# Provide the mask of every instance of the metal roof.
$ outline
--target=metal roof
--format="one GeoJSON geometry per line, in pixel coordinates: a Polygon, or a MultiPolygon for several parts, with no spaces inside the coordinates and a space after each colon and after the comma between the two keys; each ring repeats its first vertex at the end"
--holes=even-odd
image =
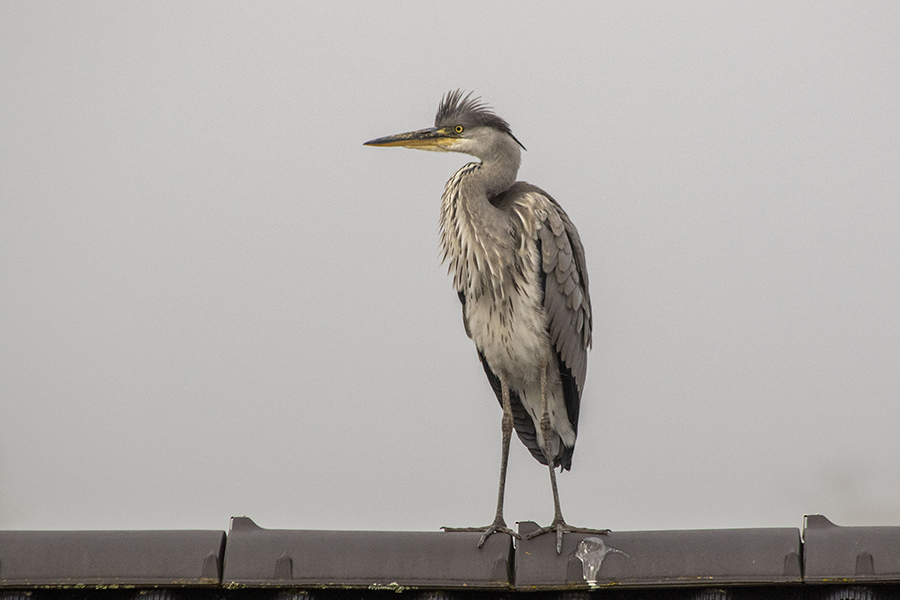
{"type": "Polygon", "coordinates": [[[221,581],[221,567],[226,541],[225,533],[221,531],[0,531],[0,587],[99,585],[218,585],[221,581]]]}
{"type": "Polygon", "coordinates": [[[809,515],[805,517],[804,536],[804,581],[811,582],[853,581],[858,582],[900,582],[900,527],[847,527],[837,526],[822,515],[809,515]]]}
{"type": "Polygon", "coordinates": [[[509,589],[511,584],[512,539],[506,535],[491,535],[482,548],[477,548],[480,533],[406,532],[371,532],[262,529],[247,517],[234,517],[229,534],[223,583],[227,585],[260,586],[284,585],[395,588],[439,588],[509,589]]]}
{"type": "MultiPolygon", "coordinates": [[[[519,542],[516,549],[515,587],[522,590],[572,588],[592,588],[607,585],[630,586],[679,586],[705,584],[748,584],[801,583],[800,532],[795,528],[747,529],[611,532],[606,535],[567,534],[563,538],[562,552],[556,555],[555,536],[545,535],[519,542]]],[[[535,523],[521,523],[518,530],[524,534],[539,528],[535,523]]]]}
{"type": "MultiPolygon", "coordinates": [[[[477,548],[478,533],[329,531],[263,529],[246,517],[233,517],[229,533],[222,531],[0,531],[0,600],[27,598],[68,598],[77,589],[80,597],[137,597],[154,600],[182,597],[237,597],[355,599],[406,591],[425,598],[468,596],[498,599],[517,592],[588,594],[600,588],[604,598],[689,598],[693,600],[732,600],[746,598],[819,598],[831,600],[900,600],[900,527],[839,527],[820,515],[806,516],[802,532],[794,528],[611,532],[607,534],[565,534],[561,554],[557,554],[552,534],[514,543],[505,535],[492,535],[481,550],[477,548]]],[[[517,523],[520,533],[533,531],[535,523],[517,523]]]]}

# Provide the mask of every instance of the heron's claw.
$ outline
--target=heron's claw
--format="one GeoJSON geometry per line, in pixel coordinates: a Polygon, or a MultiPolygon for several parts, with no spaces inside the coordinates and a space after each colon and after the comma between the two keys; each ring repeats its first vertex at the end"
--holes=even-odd
{"type": "Polygon", "coordinates": [[[481,549],[489,536],[495,533],[505,533],[516,539],[521,539],[521,535],[506,526],[504,521],[501,519],[485,527],[440,527],[445,532],[482,532],[482,535],[478,543],[477,547],[481,549]]]}
{"type": "Polygon", "coordinates": [[[500,521],[499,523],[494,523],[485,529],[478,543],[478,548],[482,547],[489,536],[494,533],[505,533],[516,539],[521,539],[521,535],[506,526],[504,522],[500,521]]]}
{"type": "Polygon", "coordinates": [[[557,554],[561,554],[562,537],[564,533],[589,533],[601,535],[605,535],[609,533],[610,529],[595,529],[576,527],[568,525],[562,518],[557,518],[548,526],[540,528],[527,534],[524,539],[529,540],[552,531],[556,531],[557,541],[556,546],[557,554]]]}

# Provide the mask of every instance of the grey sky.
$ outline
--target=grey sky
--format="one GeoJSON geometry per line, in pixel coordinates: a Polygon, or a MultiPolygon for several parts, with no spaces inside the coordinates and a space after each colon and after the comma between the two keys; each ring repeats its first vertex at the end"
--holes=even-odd
{"type": "MultiPolygon", "coordinates": [[[[564,513],[570,524],[618,529],[799,526],[802,514],[820,511],[839,524],[898,524],[900,513],[900,4],[883,2],[615,3],[380,3],[83,2],[4,1],[0,14],[0,529],[226,528],[229,516],[246,514],[267,528],[423,529],[488,523],[494,510],[501,413],[463,329],[456,295],[436,254],[439,200],[444,183],[468,157],[362,147],[367,139],[430,125],[442,93],[458,87],[483,95],[527,148],[519,175],[560,200],[580,230],[587,254],[596,326],[573,469],[559,477],[564,513]]],[[[514,439],[507,495],[507,520],[550,521],[553,508],[545,469],[514,439]]]]}

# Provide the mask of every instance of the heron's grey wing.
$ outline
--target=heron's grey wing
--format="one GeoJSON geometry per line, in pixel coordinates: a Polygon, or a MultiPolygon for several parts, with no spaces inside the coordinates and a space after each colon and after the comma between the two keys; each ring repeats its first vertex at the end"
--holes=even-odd
{"type": "MultiPolygon", "coordinates": [[[[524,182],[517,182],[506,191],[490,199],[491,203],[499,209],[518,214],[519,223],[540,222],[536,241],[541,263],[541,286],[543,294],[543,305],[547,314],[550,339],[555,350],[568,418],[576,434],[580,408],[580,400],[586,376],[587,351],[591,344],[591,309],[584,252],[577,229],[557,202],[540,188],[524,182]]],[[[566,469],[571,467],[573,447],[564,447],[558,463],[566,469]]]]}
{"type": "Polygon", "coordinates": [[[542,193],[547,200],[544,210],[539,213],[544,218],[538,234],[544,280],[544,296],[543,303],[548,316],[550,339],[556,350],[560,362],[559,366],[569,420],[577,431],[580,397],[584,387],[586,372],[587,351],[591,344],[591,309],[584,252],[577,230],[561,207],[548,195],[542,193]]]}

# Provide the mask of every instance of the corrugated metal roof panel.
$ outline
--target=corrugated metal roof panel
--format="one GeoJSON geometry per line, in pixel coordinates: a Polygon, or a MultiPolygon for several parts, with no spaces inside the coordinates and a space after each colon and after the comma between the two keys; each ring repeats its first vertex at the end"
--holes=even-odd
{"type": "Polygon", "coordinates": [[[225,543],[225,533],[221,531],[0,531],[0,583],[1,587],[96,585],[216,585],[220,583],[222,555],[225,543]]]}
{"type": "Polygon", "coordinates": [[[232,521],[225,557],[224,584],[241,586],[364,587],[376,589],[429,588],[505,589],[510,587],[511,542],[508,535],[494,535],[489,538],[482,549],[477,548],[479,533],[322,531],[312,530],[280,530],[259,528],[249,517],[234,517],[232,521]]]}
{"type": "Polygon", "coordinates": [[[805,579],[809,582],[848,581],[877,581],[881,582],[900,581],[900,527],[846,527],[836,525],[821,515],[806,515],[803,534],[804,544],[805,579]]]}
{"type": "MultiPolygon", "coordinates": [[[[530,540],[524,539],[516,545],[516,589],[588,588],[609,585],[673,586],[682,585],[773,583],[802,583],[800,534],[797,528],[765,528],[759,529],[611,532],[606,535],[568,533],[564,535],[561,555],[556,553],[556,535],[546,534],[530,540]]],[[[531,522],[519,523],[519,532],[525,535],[539,527],[531,522]]]]}

